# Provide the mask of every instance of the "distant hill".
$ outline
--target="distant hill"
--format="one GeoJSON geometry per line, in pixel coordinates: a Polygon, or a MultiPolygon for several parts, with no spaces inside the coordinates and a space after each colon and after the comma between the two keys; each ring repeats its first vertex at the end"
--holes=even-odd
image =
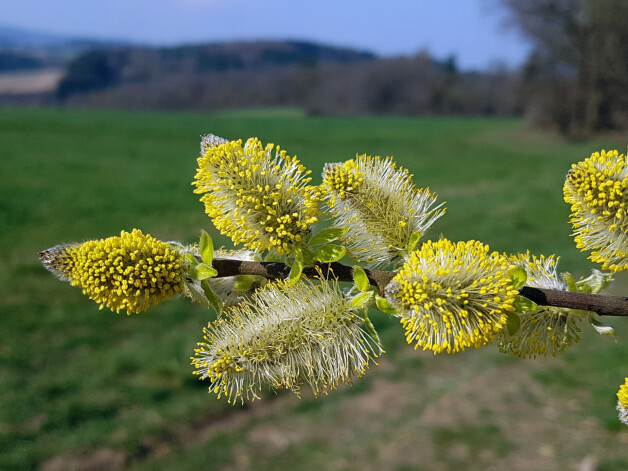
{"type": "Polygon", "coordinates": [[[108,108],[212,111],[221,109],[275,107],[300,108],[311,114],[353,115],[362,114],[422,114],[505,115],[521,113],[518,73],[499,71],[472,74],[458,71],[454,57],[438,61],[425,52],[403,57],[381,58],[370,52],[303,41],[247,41],[161,47],[140,46],[113,40],[105,41],[75,38],[0,26],[0,105],[34,104],[108,108]]]}
{"type": "Polygon", "coordinates": [[[288,65],[313,65],[321,63],[347,63],[376,59],[375,55],[369,52],[302,41],[249,41],[239,42],[184,46],[172,48],[164,48],[157,51],[162,61],[167,62],[193,60],[195,69],[199,72],[214,72],[228,70],[256,69],[268,67],[288,65]]]}
{"type": "Polygon", "coordinates": [[[518,112],[517,74],[500,73],[472,74],[458,72],[454,58],[438,62],[425,53],[407,57],[379,58],[369,53],[295,41],[216,44],[157,49],[133,48],[93,51],[83,54],[71,63],[57,90],[56,99],[69,106],[135,109],[192,110],[205,111],[240,108],[287,107],[303,109],[310,114],[343,115],[372,114],[467,114],[474,115],[513,114],[518,112]]]}
{"type": "Polygon", "coordinates": [[[86,38],[79,38],[0,25],[0,72],[55,67],[64,67],[70,61],[88,50],[127,46],[131,44],[127,41],[115,40],[98,40],[86,38]]]}
{"type": "Polygon", "coordinates": [[[24,29],[0,25],[0,49],[23,49],[54,46],[66,43],[71,39],[57,35],[46,33],[32,31],[24,29]]]}
{"type": "Polygon", "coordinates": [[[234,71],[248,72],[287,67],[304,67],[328,64],[345,64],[375,60],[376,56],[369,52],[323,45],[301,41],[254,41],[182,46],[167,48],[126,47],[92,50],[79,56],[68,65],[66,77],[59,85],[59,97],[64,98],[80,93],[132,83],[148,83],[173,79],[171,77],[193,76],[234,71]]]}

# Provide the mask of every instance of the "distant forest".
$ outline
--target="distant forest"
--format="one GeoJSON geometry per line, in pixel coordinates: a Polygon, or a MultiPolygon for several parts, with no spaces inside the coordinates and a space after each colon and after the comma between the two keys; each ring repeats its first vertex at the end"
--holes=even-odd
{"type": "Polygon", "coordinates": [[[410,57],[384,59],[367,52],[324,46],[306,42],[287,41],[283,42],[247,42],[155,49],[129,47],[89,51],[79,56],[68,65],[66,76],[59,85],[55,98],[68,105],[142,109],[192,110],[213,110],[248,107],[298,107],[312,114],[348,115],[359,114],[434,114],[509,115],[522,113],[517,74],[502,69],[487,73],[465,73],[459,71],[454,58],[438,61],[423,53],[410,57]]]}

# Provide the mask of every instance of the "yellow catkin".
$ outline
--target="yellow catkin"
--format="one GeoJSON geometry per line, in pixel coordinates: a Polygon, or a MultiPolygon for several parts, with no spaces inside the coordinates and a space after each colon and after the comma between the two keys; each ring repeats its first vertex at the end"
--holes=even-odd
{"type": "Polygon", "coordinates": [[[620,421],[626,425],[628,425],[628,378],[626,378],[624,384],[620,386],[617,395],[618,401],[617,408],[619,415],[620,421]]]}
{"type": "Polygon", "coordinates": [[[594,153],[583,161],[573,165],[567,176],[564,188],[564,199],[571,207],[570,221],[573,226],[575,240],[578,248],[583,251],[591,251],[590,260],[603,265],[603,269],[615,272],[628,269],[628,228],[627,201],[628,169],[625,156],[616,150],[602,151],[594,153]]]}
{"type": "Polygon", "coordinates": [[[134,229],[131,233],[122,231],[120,236],[88,241],[82,244],[58,246],[41,253],[43,264],[59,277],[82,289],[83,293],[99,304],[101,308],[106,307],[117,312],[124,310],[129,314],[146,311],[149,307],[173,296],[183,290],[183,261],[181,253],[171,248],[170,245],[138,230],[134,229]]]}
{"type": "Polygon", "coordinates": [[[327,168],[324,174],[323,187],[329,195],[328,206],[333,209],[337,197],[342,200],[346,199],[350,195],[358,190],[365,177],[365,175],[359,168],[354,160],[349,160],[342,164],[332,165],[327,168]]]}
{"type": "MultiPolygon", "coordinates": [[[[546,306],[537,306],[533,310],[523,313],[518,313],[520,321],[518,330],[512,336],[506,328],[501,332],[499,348],[504,353],[509,353],[522,357],[533,357],[549,355],[555,356],[579,340],[580,329],[578,325],[580,317],[570,309],[546,306]]],[[[558,259],[553,256],[546,257],[542,255],[537,257],[528,253],[509,256],[509,261],[515,265],[524,269],[527,275],[526,285],[532,287],[567,291],[569,287],[557,276],[557,265],[558,259]]]]}
{"type": "Polygon", "coordinates": [[[518,292],[512,286],[509,274],[510,265],[504,256],[496,252],[490,253],[487,245],[474,241],[454,243],[444,238],[436,242],[428,241],[418,250],[412,253],[409,259],[386,289],[386,296],[390,303],[401,312],[401,322],[405,329],[408,343],[415,344],[415,348],[429,349],[436,353],[455,353],[470,348],[479,348],[495,339],[506,323],[508,311],[512,311],[514,299],[518,292]]]}
{"type": "Polygon", "coordinates": [[[243,145],[241,140],[226,142],[214,139],[210,145],[202,146],[205,152],[198,160],[198,169],[195,179],[195,193],[202,194],[201,200],[205,205],[206,212],[221,233],[231,238],[234,244],[242,244],[252,250],[273,250],[281,254],[289,254],[295,245],[300,245],[320,216],[318,205],[319,196],[317,188],[310,185],[309,171],[294,157],[288,156],[285,151],[271,144],[264,146],[257,138],[251,138],[243,145]]]}
{"type": "Polygon", "coordinates": [[[384,158],[359,155],[343,163],[327,164],[324,169],[321,192],[333,217],[335,226],[348,229],[343,237],[350,255],[358,261],[376,264],[393,264],[400,265],[407,259],[411,239],[415,243],[445,211],[442,204],[436,205],[436,196],[427,189],[417,189],[412,182],[412,176],[406,169],[396,166],[391,157],[384,158]]]}

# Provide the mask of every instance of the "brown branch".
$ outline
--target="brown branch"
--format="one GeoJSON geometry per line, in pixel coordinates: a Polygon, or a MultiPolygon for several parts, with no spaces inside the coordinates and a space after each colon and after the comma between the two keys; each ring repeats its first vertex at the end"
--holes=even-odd
{"type": "Polygon", "coordinates": [[[569,308],[595,312],[600,315],[617,316],[628,316],[628,297],[621,297],[602,295],[569,292],[551,289],[543,289],[524,286],[520,291],[521,295],[540,305],[569,308]]]}
{"type": "MultiPolygon", "coordinates": [[[[628,297],[620,297],[568,292],[557,290],[536,288],[525,286],[520,291],[521,295],[540,305],[569,308],[596,312],[600,315],[615,316],[628,316],[628,297]]],[[[218,272],[218,277],[242,275],[258,275],[270,279],[287,278],[291,268],[286,264],[274,262],[257,262],[220,258],[214,258],[212,265],[218,272]]],[[[319,272],[325,277],[333,277],[340,281],[353,282],[352,267],[335,262],[328,264],[319,263],[314,267],[306,267],[302,272],[308,277],[318,276],[319,272]]],[[[385,288],[397,272],[369,269],[364,269],[372,286],[376,286],[382,296],[385,288]]]]}
{"type": "MultiPolygon", "coordinates": [[[[274,262],[261,262],[243,261],[221,258],[215,258],[212,263],[213,268],[218,271],[218,277],[232,276],[244,274],[251,275],[258,275],[270,279],[286,278],[290,271],[290,267],[286,264],[274,262]]],[[[352,267],[336,262],[327,264],[319,263],[313,267],[305,267],[302,273],[308,277],[318,276],[319,272],[326,278],[335,278],[341,281],[353,282],[353,278],[352,267]]],[[[397,272],[365,269],[370,284],[377,287],[383,296],[385,286],[391,281],[397,272]]]]}

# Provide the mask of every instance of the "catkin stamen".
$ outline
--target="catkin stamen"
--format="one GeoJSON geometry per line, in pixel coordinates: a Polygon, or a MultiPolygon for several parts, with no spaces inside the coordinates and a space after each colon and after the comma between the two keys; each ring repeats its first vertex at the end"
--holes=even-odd
{"type": "Polygon", "coordinates": [[[139,230],[135,229],[130,233],[122,231],[120,236],[90,241],[80,244],[57,246],[41,253],[44,266],[61,278],[83,289],[83,293],[99,304],[101,309],[105,307],[117,312],[124,310],[129,314],[146,311],[152,304],[156,304],[173,296],[183,290],[183,255],[166,243],[144,234],[139,230]]]}
{"type": "Polygon", "coordinates": [[[405,329],[407,342],[425,350],[432,350],[435,354],[443,352],[454,353],[470,348],[479,348],[495,339],[506,323],[508,311],[512,311],[514,299],[519,291],[513,289],[508,273],[510,265],[505,257],[495,252],[488,254],[489,247],[477,241],[452,243],[444,238],[436,242],[428,241],[418,250],[412,253],[409,259],[386,289],[386,296],[391,304],[401,312],[401,322],[405,329]]]}

